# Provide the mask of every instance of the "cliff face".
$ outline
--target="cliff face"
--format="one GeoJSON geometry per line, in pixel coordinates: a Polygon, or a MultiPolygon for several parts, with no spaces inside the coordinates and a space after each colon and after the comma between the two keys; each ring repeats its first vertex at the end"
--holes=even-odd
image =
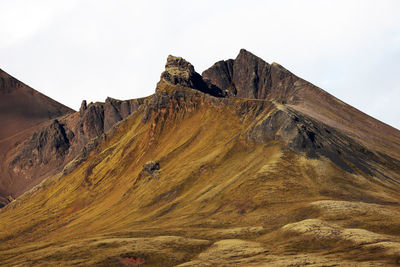
{"type": "Polygon", "coordinates": [[[207,80],[219,87],[232,93],[234,96],[251,99],[263,99],[274,100],[282,102],[287,102],[294,101],[293,97],[296,89],[296,82],[300,79],[276,63],[269,64],[260,58],[243,49],[242,49],[235,60],[220,61],[216,63],[211,67],[203,72],[202,76],[207,80]]]}

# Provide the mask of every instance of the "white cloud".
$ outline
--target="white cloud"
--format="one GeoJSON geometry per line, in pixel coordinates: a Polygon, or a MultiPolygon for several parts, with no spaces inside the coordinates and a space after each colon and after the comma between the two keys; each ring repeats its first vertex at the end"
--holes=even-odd
{"type": "Polygon", "coordinates": [[[399,78],[400,46],[400,18],[397,14],[400,9],[400,1],[370,1],[364,0],[330,1],[311,0],[295,1],[187,1],[133,1],[123,0],[107,1],[103,0],[63,1],[30,1],[15,0],[0,2],[0,10],[4,11],[0,21],[0,67],[46,94],[77,109],[82,98],[91,101],[102,100],[109,95],[116,98],[133,98],[151,94],[162,70],[167,54],[180,55],[191,61],[199,72],[210,66],[217,60],[235,57],[240,48],[245,48],[269,62],[276,61],[295,73],[371,115],[400,128],[399,116],[400,112],[395,102],[400,96],[399,78]]]}

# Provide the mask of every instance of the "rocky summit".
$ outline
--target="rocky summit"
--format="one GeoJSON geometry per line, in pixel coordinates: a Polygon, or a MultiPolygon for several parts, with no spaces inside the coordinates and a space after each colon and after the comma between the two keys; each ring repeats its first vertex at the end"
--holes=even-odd
{"type": "MultiPolygon", "coordinates": [[[[3,158],[0,175],[0,200],[3,207],[0,211],[0,263],[5,266],[275,266],[394,266],[400,263],[400,131],[365,114],[297,76],[277,63],[270,64],[242,48],[236,58],[217,62],[200,75],[190,63],[181,57],[168,56],[166,65],[153,94],[147,97],[122,101],[107,97],[106,102],[88,103],[84,100],[78,113],[47,99],[44,107],[51,111],[48,118],[40,117],[40,124],[22,133],[2,132],[3,158]]],[[[20,82],[4,79],[1,84],[6,94],[28,87],[20,82]]],[[[7,106],[7,114],[21,114],[11,106],[7,106]]],[[[25,115],[14,119],[33,124],[25,115]]]]}
{"type": "Polygon", "coordinates": [[[161,80],[177,85],[190,88],[195,89],[208,94],[218,97],[222,97],[226,95],[226,93],[218,87],[209,82],[207,82],[203,79],[201,75],[194,71],[194,67],[188,62],[184,59],[180,57],[175,57],[170,55],[167,59],[167,62],[165,66],[165,71],[161,75],[161,80]]]}

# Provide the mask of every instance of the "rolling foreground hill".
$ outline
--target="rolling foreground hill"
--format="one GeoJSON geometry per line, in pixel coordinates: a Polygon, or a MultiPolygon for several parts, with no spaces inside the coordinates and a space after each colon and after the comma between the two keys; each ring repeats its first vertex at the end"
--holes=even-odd
{"type": "Polygon", "coordinates": [[[218,62],[200,76],[185,59],[170,56],[154,94],[145,98],[126,101],[107,99],[106,103],[84,104],[79,112],[62,117],[32,135],[31,141],[43,131],[49,136],[36,147],[34,141],[21,144],[19,151],[26,151],[13,159],[13,167],[29,173],[29,160],[34,158],[39,165],[54,172],[51,176],[0,210],[0,262],[6,266],[71,266],[303,266],[387,266],[400,264],[400,132],[364,114],[296,76],[276,63],[270,64],[242,49],[236,59],[218,62]],[[44,150],[59,156],[57,168],[53,168],[54,157],[45,161],[44,150]]]}

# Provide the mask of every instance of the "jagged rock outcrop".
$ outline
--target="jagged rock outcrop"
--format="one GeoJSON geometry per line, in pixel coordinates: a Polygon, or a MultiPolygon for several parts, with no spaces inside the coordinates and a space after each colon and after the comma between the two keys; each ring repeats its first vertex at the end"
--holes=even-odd
{"type": "Polygon", "coordinates": [[[167,62],[165,66],[165,71],[161,75],[161,79],[172,84],[187,87],[198,90],[205,93],[218,97],[222,97],[226,96],[226,92],[222,90],[216,86],[204,80],[201,75],[195,72],[193,65],[188,62],[184,59],[180,57],[175,57],[170,55],[167,59],[167,62]]]}
{"type": "Polygon", "coordinates": [[[356,168],[368,175],[374,175],[378,176],[382,173],[374,166],[379,165],[395,165],[400,166],[400,161],[387,156],[383,157],[360,144],[340,131],[308,116],[300,113],[292,109],[287,108],[283,110],[278,109],[268,116],[260,120],[247,134],[249,140],[266,143],[272,140],[280,140],[285,142],[289,148],[296,152],[305,153],[308,158],[315,158],[326,157],[342,169],[351,173],[355,173],[356,168]]]}
{"type": "Polygon", "coordinates": [[[25,84],[2,70],[0,70],[0,204],[3,205],[10,202],[9,196],[16,197],[38,181],[40,174],[17,172],[17,174],[11,170],[18,165],[15,165],[10,169],[10,163],[15,158],[16,154],[20,154],[22,169],[37,161],[48,160],[48,158],[38,154],[29,159],[25,157],[33,152],[28,150],[37,147],[40,140],[47,139],[49,146],[42,149],[47,150],[52,149],[54,153],[59,154],[65,149],[61,130],[56,123],[52,122],[56,119],[61,123],[60,118],[74,113],[73,110],[44,95],[25,84]],[[27,142],[28,149],[22,150],[20,144],[27,142]],[[44,131],[43,128],[53,123],[53,128],[44,131]],[[50,143],[56,146],[54,149],[50,148],[50,143]],[[36,137],[32,137],[36,131],[36,137]]]}
{"type": "Polygon", "coordinates": [[[232,80],[233,76],[233,70],[234,62],[236,62],[232,59],[231,59],[224,61],[224,60],[216,62],[212,67],[206,70],[202,73],[203,78],[210,81],[210,82],[214,84],[221,89],[230,93],[230,96],[234,96],[237,95],[237,91],[235,86],[234,85],[232,80]]]}
{"type": "Polygon", "coordinates": [[[85,100],[83,100],[81,104],[81,106],[79,110],[80,115],[82,116],[84,112],[87,108],[87,101],[85,100]]]}
{"type": "MultiPolygon", "coordinates": [[[[238,116],[246,117],[253,111],[253,120],[258,122],[252,129],[247,132],[248,140],[259,142],[268,142],[272,140],[281,140],[292,150],[304,154],[310,158],[316,158],[325,157],[344,170],[354,174],[358,170],[368,175],[380,175],[379,169],[375,165],[383,165],[400,166],[400,162],[389,156],[384,156],[369,149],[341,131],[308,115],[289,107],[282,108],[275,105],[274,111],[266,116],[262,112],[270,108],[267,102],[289,104],[293,104],[300,99],[297,94],[297,90],[308,90],[309,83],[305,82],[276,63],[269,64],[243,49],[235,60],[219,61],[203,73],[205,80],[209,81],[226,93],[224,99],[199,98],[182,90],[175,90],[165,93],[160,89],[146,104],[143,111],[143,122],[147,122],[150,118],[163,110],[160,114],[173,113],[173,110],[186,109],[190,110],[200,103],[209,103],[213,105],[220,105],[227,104],[235,106],[228,96],[233,96],[254,99],[264,99],[268,101],[253,105],[243,101],[240,106],[236,106],[238,116]]],[[[200,90],[191,80],[194,70],[192,65],[183,59],[170,56],[158,88],[166,87],[161,82],[167,81],[173,84],[200,90]]],[[[312,86],[310,90],[320,90],[320,94],[326,94],[322,90],[312,86]]]]}
{"type": "Polygon", "coordinates": [[[135,180],[134,184],[137,185],[142,182],[147,182],[152,179],[159,179],[160,171],[160,165],[158,162],[154,161],[148,161],[143,165],[143,169],[142,170],[139,174],[137,179],[135,180]]]}
{"type": "Polygon", "coordinates": [[[91,139],[95,138],[108,131],[118,122],[128,117],[132,113],[138,110],[139,107],[144,103],[144,99],[138,99],[122,101],[108,97],[104,103],[90,103],[88,106],[84,100],[79,112],[79,118],[77,122],[67,125],[75,132],[80,133],[83,138],[85,143],[91,139]]]}
{"type": "Polygon", "coordinates": [[[30,139],[16,147],[16,152],[8,166],[14,174],[29,178],[31,180],[35,178],[35,175],[43,178],[56,173],[64,169],[64,173],[68,173],[81,163],[88,157],[89,153],[95,149],[101,140],[105,140],[105,134],[118,122],[126,118],[132,113],[136,111],[144,103],[144,99],[139,99],[123,101],[107,98],[105,103],[91,103],[87,105],[86,101],[83,101],[79,112],[56,120],[46,125],[40,130],[32,135],[30,139]]]}
{"type": "Polygon", "coordinates": [[[383,123],[365,114],[341,101],[320,88],[298,77],[280,65],[276,63],[269,64],[260,58],[245,50],[241,49],[236,59],[217,62],[211,67],[202,73],[203,78],[209,81],[223,90],[228,90],[233,96],[254,99],[262,99],[284,104],[299,112],[324,123],[330,127],[339,129],[357,141],[365,146],[372,147],[376,150],[382,151],[386,151],[390,157],[398,158],[400,156],[396,150],[390,148],[394,145],[400,144],[397,135],[398,130],[383,123]],[[383,141],[381,138],[382,133],[387,137],[383,141]]]}
{"type": "Polygon", "coordinates": [[[89,105],[83,114],[78,123],[80,127],[80,133],[88,139],[88,140],[94,138],[104,132],[104,106],[103,104],[99,104],[95,104],[89,105]]]}
{"type": "Polygon", "coordinates": [[[146,162],[143,167],[143,171],[150,175],[154,174],[156,171],[160,170],[160,164],[158,162],[154,161],[148,161],[150,162],[146,162]]]}
{"type": "Polygon", "coordinates": [[[48,163],[52,160],[58,160],[65,156],[70,146],[70,142],[74,137],[73,132],[68,129],[66,130],[62,124],[58,120],[54,120],[49,126],[44,128],[40,131],[35,133],[27,143],[23,147],[18,155],[11,161],[10,165],[14,170],[15,172],[28,169],[34,166],[48,163]]]}
{"type": "Polygon", "coordinates": [[[280,65],[275,63],[269,64],[260,58],[245,50],[241,49],[239,54],[235,60],[230,59],[225,61],[220,61],[216,63],[211,67],[203,72],[202,77],[223,90],[227,90],[233,95],[239,97],[253,99],[264,99],[281,101],[286,102],[292,100],[296,87],[295,82],[300,79],[294,75],[280,65]]]}

